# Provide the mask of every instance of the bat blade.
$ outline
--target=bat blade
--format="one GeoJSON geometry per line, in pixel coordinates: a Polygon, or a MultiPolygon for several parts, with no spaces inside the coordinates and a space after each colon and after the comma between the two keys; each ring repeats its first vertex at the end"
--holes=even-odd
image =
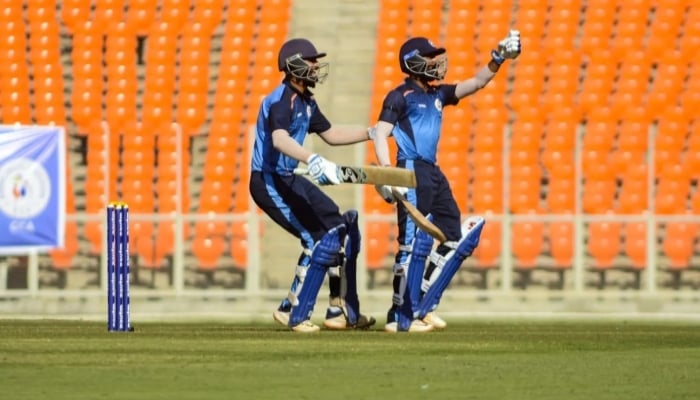
{"type": "Polygon", "coordinates": [[[414,172],[403,168],[371,166],[354,167],[348,166],[340,166],[342,182],[398,186],[413,188],[416,186],[416,180],[414,172]]]}
{"type": "MultiPolygon", "coordinates": [[[[339,170],[340,180],[345,183],[402,186],[410,188],[416,187],[416,180],[414,172],[408,169],[393,167],[365,166],[338,166],[339,170]]],[[[308,169],[298,168],[293,171],[298,175],[308,174],[308,169]]]]}
{"type": "Polygon", "coordinates": [[[413,221],[420,229],[439,241],[441,243],[447,241],[445,234],[435,225],[429,220],[411,203],[400,193],[396,189],[392,189],[392,193],[397,200],[402,204],[413,221]]]}

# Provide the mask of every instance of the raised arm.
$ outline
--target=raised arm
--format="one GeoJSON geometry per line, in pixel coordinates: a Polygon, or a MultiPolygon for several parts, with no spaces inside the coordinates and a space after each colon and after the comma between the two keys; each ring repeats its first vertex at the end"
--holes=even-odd
{"type": "Polygon", "coordinates": [[[515,30],[511,30],[506,38],[499,42],[498,49],[491,52],[491,59],[488,64],[479,70],[476,75],[457,84],[455,94],[460,99],[474,93],[486,86],[496,74],[500,67],[506,59],[515,59],[520,54],[521,50],[520,36],[519,32],[515,30]]]}

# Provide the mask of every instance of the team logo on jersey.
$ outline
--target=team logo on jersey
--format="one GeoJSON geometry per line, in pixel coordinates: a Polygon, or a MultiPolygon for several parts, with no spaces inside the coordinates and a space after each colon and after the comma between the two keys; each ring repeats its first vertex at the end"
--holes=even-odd
{"type": "Polygon", "coordinates": [[[435,106],[436,110],[441,112],[443,107],[442,103],[440,99],[435,99],[435,106]]]}
{"type": "Polygon", "coordinates": [[[310,118],[312,113],[311,106],[309,105],[307,105],[306,113],[307,111],[307,117],[309,117],[310,118]]]}

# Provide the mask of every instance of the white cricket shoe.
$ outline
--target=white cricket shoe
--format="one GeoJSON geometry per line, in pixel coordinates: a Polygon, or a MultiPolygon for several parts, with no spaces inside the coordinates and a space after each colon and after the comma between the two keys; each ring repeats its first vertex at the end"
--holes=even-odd
{"type": "Polygon", "coordinates": [[[292,331],[300,333],[312,333],[320,331],[320,327],[316,325],[309,320],[306,320],[292,327],[291,328],[292,331]]]}
{"type": "Polygon", "coordinates": [[[349,324],[349,323],[345,314],[341,312],[335,315],[328,313],[323,323],[326,328],[332,330],[361,329],[359,330],[368,329],[376,323],[376,319],[373,317],[360,314],[357,321],[355,325],[349,324]]]}
{"type": "Polygon", "coordinates": [[[447,324],[447,323],[434,312],[429,312],[431,313],[426,314],[422,321],[432,326],[437,329],[442,329],[446,328],[447,324]]]}
{"type": "MultiPolygon", "coordinates": [[[[412,322],[407,332],[412,333],[418,333],[429,332],[433,330],[434,326],[427,323],[420,319],[416,319],[412,321],[412,322]]],[[[391,333],[398,333],[398,322],[390,322],[385,325],[385,331],[391,333]]]]}
{"type": "Polygon", "coordinates": [[[272,315],[274,320],[280,324],[284,326],[288,326],[290,316],[290,312],[287,311],[275,310],[272,315]]]}

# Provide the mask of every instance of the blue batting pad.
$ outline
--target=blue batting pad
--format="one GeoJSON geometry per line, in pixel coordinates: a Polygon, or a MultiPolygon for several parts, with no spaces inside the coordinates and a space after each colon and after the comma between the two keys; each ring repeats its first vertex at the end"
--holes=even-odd
{"type": "Polygon", "coordinates": [[[356,325],[360,312],[360,307],[357,289],[356,275],[357,265],[357,259],[361,246],[361,236],[358,225],[358,214],[356,210],[349,210],[343,215],[347,229],[347,235],[345,247],[345,257],[344,276],[346,286],[345,301],[348,322],[352,325],[356,325]]]}
{"type": "Polygon", "coordinates": [[[312,251],[311,262],[304,280],[301,286],[298,296],[298,305],[293,307],[290,315],[289,326],[294,326],[309,319],[313,311],[318,293],[323,282],[328,268],[337,264],[340,247],[340,238],[345,235],[345,226],[341,225],[332,229],[321,238],[312,251]]]}
{"type": "Polygon", "coordinates": [[[398,330],[403,331],[408,331],[414,317],[414,312],[417,308],[420,300],[421,286],[426,260],[432,249],[433,243],[433,238],[425,232],[418,230],[413,242],[407,275],[407,287],[404,293],[404,300],[398,309],[398,330]]]}
{"type": "Polygon", "coordinates": [[[484,218],[478,218],[474,224],[458,243],[454,253],[448,258],[439,275],[420,301],[417,311],[417,317],[421,319],[428,313],[434,310],[439,303],[442,295],[445,290],[465,259],[470,256],[478,244],[482,229],[485,222],[484,218]]]}

